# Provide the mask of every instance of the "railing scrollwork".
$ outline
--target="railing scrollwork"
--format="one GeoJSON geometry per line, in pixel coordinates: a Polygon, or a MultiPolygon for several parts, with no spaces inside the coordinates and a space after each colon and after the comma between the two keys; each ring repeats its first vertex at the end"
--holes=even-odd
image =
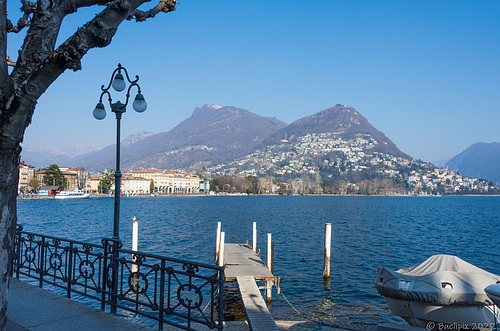
{"type": "Polygon", "coordinates": [[[86,297],[101,305],[100,309],[114,313],[130,312],[157,321],[159,330],[166,324],[189,330],[194,330],[204,325],[214,329],[222,330],[223,290],[224,273],[221,267],[166,257],[123,249],[121,240],[103,238],[100,245],[81,242],[26,232],[18,225],[15,238],[15,253],[12,269],[13,276],[24,279],[34,279],[38,281],[39,286],[50,285],[54,288],[62,290],[67,297],[86,297]]]}

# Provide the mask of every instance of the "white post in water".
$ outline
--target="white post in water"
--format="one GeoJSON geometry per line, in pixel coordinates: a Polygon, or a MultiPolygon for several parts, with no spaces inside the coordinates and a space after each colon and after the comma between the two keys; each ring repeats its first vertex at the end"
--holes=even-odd
{"type": "Polygon", "coordinates": [[[257,231],[256,222],[253,222],[253,230],[252,247],[254,252],[256,253],[257,251],[257,231]]]}
{"type": "MultiPolygon", "coordinates": [[[[137,251],[138,249],[138,221],[136,221],[136,217],[134,215],[133,219],[133,223],[132,240],[132,251],[137,251]]],[[[134,263],[132,265],[132,272],[137,272],[138,268],[136,264],[134,263]]],[[[133,260],[135,263],[135,258],[134,256],[133,260]]]]}
{"type": "Polygon", "coordinates": [[[217,224],[216,237],[215,254],[216,263],[218,263],[219,254],[220,244],[221,226],[221,222],[218,222],[217,224]]]}
{"type": "MultiPolygon", "coordinates": [[[[272,261],[272,234],[268,232],[267,237],[267,266],[271,273],[273,268],[272,261]]],[[[272,297],[272,283],[271,281],[267,281],[266,288],[266,297],[268,301],[270,301],[272,297]]]]}
{"type": "Polygon", "coordinates": [[[323,278],[325,279],[329,279],[330,277],[330,267],[331,247],[331,223],[326,223],[325,226],[325,237],[324,258],[324,267],[323,278]]]}
{"type": "Polygon", "coordinates": [[[225,232],[221,232],[220,235],[220,245],[219,252],[218,265],[220,266],[224,266],[224,250],[225,236],[225,232]]]}
{"type": "Polygon", "coordinates": [[[273,234],[269,233],[267,235],[267,265],[268,269],[272,272],[273,267],[272,264],[272,235],[273,234]]]}

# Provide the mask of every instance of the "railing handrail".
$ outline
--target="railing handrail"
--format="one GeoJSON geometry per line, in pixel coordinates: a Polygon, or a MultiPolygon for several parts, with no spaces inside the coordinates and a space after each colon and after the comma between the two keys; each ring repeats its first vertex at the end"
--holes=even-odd
{"type": "MultiPolygon", "coordinates": [[[[47,235],[32,232],[28,232],[23,230],[21,232],[28,235],[32,235],[40,237],[48,238],[49,239],[75,243],[73,244],[88,245],[98,248],[104,248],[104,245],[80,241],[59,237],[47,235]]],[[[135,251],[121,248],[120,252],[128,253],[137,254],[152,258],[163,259],[173,262],[180,263],[193,263],[193,261],[186,260],[175,258],[168,257],[151,253],[140,251],[135,251]]],[[[196,265],[206,268],[210,269],[214,269],[224,271],[224,267],[199,262],[195,262],[196,265]]],[[[104,238],[110,240],[110,241],[115,239],[109,238],[104,238]]]]}
{"type": "Polygon", "coordinates": [[[21,230],[21,233],[28,235],[31,235],[50,239],[54,240],[58,240],[67,242],[71,242],[76,244],[85,245],[89,245],[98,248],[104,248],[104,245],[74,240],[69,239],[65,238],[57,237],[49,235],[47,235],[21,230]]]}

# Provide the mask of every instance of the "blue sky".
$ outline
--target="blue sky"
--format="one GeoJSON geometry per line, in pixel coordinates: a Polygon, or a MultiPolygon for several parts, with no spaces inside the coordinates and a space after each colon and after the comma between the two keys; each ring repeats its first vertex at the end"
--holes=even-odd
{"type": "MultiPolygon", "coordinates": [[[[129,108],[122,122],[122,137],[141,131],[162,132],[169,130],[191,115],[194,108],[207,104],[230,105],[243,108],[263,116],[275,117],[289,123],[339,103],[354,107],[378,129],[386,134],[402,150],[415,158],[431,161],[452,157],[474,143],[500,141],[500,1],[307,1],[285,0],[261,1],[181,0],[176,12],[162,15],[143,23],[126,22],[121,26],[111,45],[104,49],[93,49],[84,58],[82,71],[64,73],[39,100],[32,124],[27,128],[25,144],[39,143],[58,147],[84,143],[105,145],[115,143],[115,120],[109,113],[104,121],[96,121],[91,115],[100,95],[100,85],[108,83],[112,72],[119,62],[126,67],[131,75],[139,75],[141,88],[148,103],[148,110],[140,115],[129,108]]],[[[60,37],[62,41],[95,14],[95,8],[74,13],[65,23],[60,37]]],[[[19,3],[11,1],[8,13],[12,20],[17,20],[19,3]]],[[[9,52],[13,59],[20,45],[20,39],[9,41],[9,52]]],[[[122,94],[114,94],[114,100],[123,100],[122,94]]]]}

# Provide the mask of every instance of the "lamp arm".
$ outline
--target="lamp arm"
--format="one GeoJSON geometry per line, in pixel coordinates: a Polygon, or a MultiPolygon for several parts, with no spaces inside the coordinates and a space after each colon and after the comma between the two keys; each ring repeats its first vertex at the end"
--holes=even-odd
{"type": "Polygon", "coordinates": [[[100,96],[99,101],[101,104],[102,102],[103,97],[106,93],[108,96],[108,100],[110,104],[111,107],[112,103],[112,100],[111,95],[107,89],[105,91],[104,89],[100,96]]]}
{"type": "MultiPolygon", "coordinates": [[[[105,89],[105,85],[102,85],[101,88],[102,91],[106,91],[110,89],[111,86],[116,73],[119,72],[121,72],[121,70],[124,70],[126,73],[126,69],[121,66],[121,64],[118,64],[118,66],[113,72],[111,76],[110,82],[109,83],[107,87],[105,89]]],[[[127,73],[127,77],[128,79],[128,75],[127,73]]]]}
{"type": "Polygon", "coordinates": [[[127,79],[130,84],[134,84],[138,82],[139,78],[139,76],[137,75],[135,76],[135,80],[132,81],[129,76],[128,73],[128,72],[123,66],[122,68],[123,70],[127,79]]]}
{"type": "Polygon", "coordinates": [[[138,91],[138,93],[142,93],[141,92],[140,86],[135,82],[138,80],[138,76],[136,76],[137,78],[137,80],[133,82],[132,82],[127,91],[126,97],[125,106],[127,105],[130,97],[130,92],[132,88],[132,87],[136,86],[138,91]]]}

